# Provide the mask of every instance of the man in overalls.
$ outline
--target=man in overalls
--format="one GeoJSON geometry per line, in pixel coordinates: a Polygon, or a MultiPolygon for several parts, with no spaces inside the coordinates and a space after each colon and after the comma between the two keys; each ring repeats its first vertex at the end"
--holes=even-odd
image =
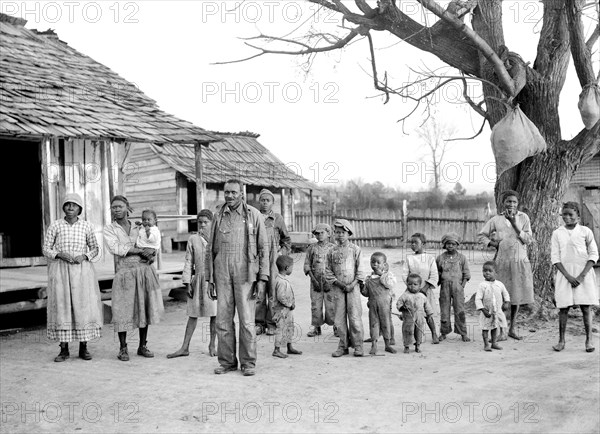
{"type": "Polygon", "coordinates": [[[215,215],[208,246],[208,256],[206,262],[206,280],[208,281],[210,298],[217,300],[216,326],[218,339],[217,354],[220,366],[214,370],[215,374],[223,374],[237,369],[236,344],[234,318],[236,307],[238,312],[240,345],[239,352],[241,369],[244,376],[255,375],[256,353],[256,336],[254,327],[255,317],[255,304],[257,293],[265,291],[265,285],[269,278],[269,258],[267,250],[267,235],[263,219],[258,210],[246,204],[243,199],[243,183],[238,180],[230,180],[225,183],[224,190],[225,203],[215,215]]]}
{"type": "Polygon", "coordinates": [[[275,198],[272,192],[267,189],[262,189],[259,195],[260,211],[264,219],[265,225],[267,231],[270,268],[271,272],[269,281],[266,290],[258,294],[256,303],[255,324],[256,334],[259,335],[264,332],[268,335],[273,335],[276,327],[272,317],[271,309],[273,293],[275,282],[278,273],[276,262],[279,255],[289,255],[291,252],[291,239],[288,233],[283,217],[279,214],[272,211],[275,198]]]}

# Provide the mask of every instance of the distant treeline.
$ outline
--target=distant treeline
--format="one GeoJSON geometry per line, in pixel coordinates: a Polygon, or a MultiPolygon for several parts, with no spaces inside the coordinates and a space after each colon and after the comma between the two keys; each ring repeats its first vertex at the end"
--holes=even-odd
{"type": "MultiPolygon", "coordinates": [[[[392,187],[388,187],[380,182],[366,183],[358,179],[329,185],[321,185],[320,194],[316,195],[315,209],[330,209],[335,201],[336,208],[347,209],[379,209],[398,210],[402,209],[403,200],[408,200],[410,209],[467,209],[484,208],[489,203],[494,208],[494,197],[492,191],[479,193],[475,195],[469,195],[464,187],[458,182],[450,192],[433,189],[425,191],[413,192],[405,191],[392,187]]],[[[309,205],[306,197],[296,209],[303,210],[309,205]]]]}

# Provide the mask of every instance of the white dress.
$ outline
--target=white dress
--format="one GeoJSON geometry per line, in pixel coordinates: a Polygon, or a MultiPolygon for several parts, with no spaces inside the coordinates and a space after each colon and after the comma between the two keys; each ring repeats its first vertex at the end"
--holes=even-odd
{"type": "Polygon", "coordinates": [[[485,307],[492,315],[489,319],[480,311],[479,323],[482,330],[492,330],[499,327],[504,328],[508,327],[506,317],[502,309],[503,302],[510,302],[510,296],[506,288],[502,282],[496,280],[491,282],[487,281],[481,282],[477,290],[475,300],[475,306],[477,310],[481,309],[485,307]]]}
{"type": "MultiPolygon", "coordinates": [[[[551,252],[551,258],[552,264],[562,263],[567,272],[575,277],[579,275],[589,260],[595,262],[599,259],[598,249],[592,232],[588,227],[577,224],[571,231],[563,226],[555,230],[552,235],[551,252]]],[[[594,270],[592,268],[587,274],[583,282],[578,286],[573,288],[561,272],[557,271],[555,279],[555,297],[557,308],[563,308],[575,305],[597,305],[599,300],[599,290],[594,270]]]]}
{"type": "Polygon", "coordinates": [[[424,252],[423,253],[407,255],[401,271],[401,277],[406,285],[409,273],[415,273],[420,275],[422,280],[421,285],[421,290],[427,282],[434,287],[427,290],[427,298],[436,316],[440,315],[439,298],[439,290],[438,285],[439,275],[435,256],[424,252]]]}

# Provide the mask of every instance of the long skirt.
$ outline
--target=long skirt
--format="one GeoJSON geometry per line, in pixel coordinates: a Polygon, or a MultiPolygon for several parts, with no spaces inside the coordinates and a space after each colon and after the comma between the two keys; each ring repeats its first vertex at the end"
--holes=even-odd
{"type": "Polygon", "coordinates": [[[149,263],[136,261],[136,255],[121,261],[117,266],[117,272],[113,280],[112,299],[112,321],[116,332],[122,332],[131,331],[137,328],[143,328],[149,325],[158,323],[164,311],[161,289],[156,271],[149,263]]]}
{"type": "Polygon", "coordinates": [[[71,264],[61,260],[52,260],[48,267],[47,335],[49,339],[64,342],[69,342],[77,340],[86,342],[100,337],[100,333],[103,322],[103,313],[99,288],[93,264],[87,260],[79,264],[71,264]]]}

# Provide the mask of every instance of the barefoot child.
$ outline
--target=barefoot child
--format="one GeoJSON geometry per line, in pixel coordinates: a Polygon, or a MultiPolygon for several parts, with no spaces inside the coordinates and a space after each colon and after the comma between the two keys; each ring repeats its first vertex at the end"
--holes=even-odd
{"type": "Polygon", "coordinates": [[[401,312],[403,322],[402,329],[404,348],[404,353],[409,353],[409,346],[414,343],[415,347],[415,352],[420,353],[420,348],[423,338],[427,320],[432,317],[433,311],[427,297],[421,292],[422,280],[421,275],[414,273],[410,273],[407,278],[407,289],[399,298],[397,302],[397,309],[401,312]]]}
{"type": "Polygon", "coordinates": [[[442,237],[442,244],[445,251],[438,256],[436,260],[439,274],[440,295],[439,300],[441,315],[441,334],[439,340],[442,342],[451,331],[451,326],[450,311],[452,306],[454,312],[454,332],[462,336],[463,343],[471,341],[467,335],[466,321],[464,307],[464,287],[471,277],[466,257],[457,250],[459,246],[459,236],[455,233],[451,232],[442,237]]]}
{"type": "Polygon", "coordinates": [[[562,216],[565,225],[555,230],[552,235],[551,252],[551,259],[557,270],[555,281],[555,295],[556,305],[559,310],[559,343],[552,348],[556,351],[562,351],[565,347],[565,332],[570,306],[579,305],[582,313],[586,336],[585,347],[587,352],[592,352],[596,349],[591,345],[591,318],[590,305],[598,305],[598,288],[592,267],[599,257],[598,250],[592,231],[587,227],[579,224],[580,212],[578,204],[574,202],[568,202],[563,205],[562,216]]]}
{"type": "Polygon", "coordinates": [[[354,347],[354,356],[363,357],[363,342],[364,334],[362,320],[362,308],[360,291],[356,289],[357,283],[365,281],[360,267],[361,259],[361,249],[349,241],[349,237],[353,234],[354,230],[351,224],[345,219],[337,219],[334,223],[334,236],[337,244],[329,251],[325,275],[327,282],[333,286],[335,305],[335,323],[340,339],[338,347],[331,357],[340,357],[349,353],[348,347],[354,347]]]}
{"type": "MultiPolygon", "coordinates": [[[[438,282],[438,271],[435,256],[425,253],[424,248],[426,241],[425,235],[420,233],[414,233],[410,239],[410,246],[415,255],[407,255],[402,271],[402,277],[404,282],[408,285],[407,278],[410,273],[415,273],[420,276],[422,281],[420,290],[427,298],[434,314],[434,315],[439,313],[438,299],[435,297],[434,290],[437,286],[438,282]]],[[[432,344],[439,344],[434,316],[427,316],[427,323],[432,335],[432,344]]]]}
{"type": "MultiPolygon", "coordinates": [[[[150,209],[147,209],[142,212],[142,222],[141,224],[143,228],[139,230],[138,237],[136,243],[136,248],[147,249],[153,249],[155,253],[154,259],[156,259],[156,255],[160,252],[161,246],[161,233],[156,225],[157,221],[157,217],[156,212],[150,209]]],[[[157,268],[157,262],[153,259],[152,264],[155,269],[157,268]]]]}
{"type": "Polygon", "coordinates": [[[499,350],[503,349],[497,343],[499,331],[501,327],[507,328],[507,321],[503,309],[510,305],[510,297],[508,292],[504,285],[500,281],[496,280],[496,264],[492,261],[486,261],[483,266],[483,274],[485,281],[481,283],[476,293],[475,302],[476,309],[480,311],[480,318],[479,320],[482,331],[482,335],[484,343],[484,351],[490,351],[493,349],[499,350]],[[491,343],[488,335],[491,334],[491,343]]]}
{"type": "Polygon", "coordinates": [[[291,340],[294,335],[294,325],[292,312],[295,308],[295,300],[292,286],[287,277],[292,274],[293,268],[293,260],[290,256],[284,255],[278,257],[276,261],[278,272],[275,282],[272,311],[273,315],[273,320],[276,324],[275,339],[275,346],[272,356],[280,358],[285,358],[289,357],[281,352],[281,347],[287,344],[287,354],[300,355],[303,353],[293,348],[291,340]]]}
{"type": "Polygon", "coordinates": [[[197,214],[198,233],[191,235],[188,241],[182,280],[186,287],[188,297],[187,304],[187,311],[188,319],[182,347],[174,353],[168,354],[166,358],[174,358],[189,355],[189,345],[199,317],[210,317],[210,340],[208,350],[211,357],[216,355],[215,343],[216,339],[216,301],[209,298],[206,282],[204,278],[204,263],[207,243],[206,239],[213,216],[211,210],[203,209],[197,214]]]}
{"type": "Polygon", "coordinates": [[[330,225],[323,223],[319,223],[314,228],[313,233],[317,240],[317,243],[311,244],[307,249],[304,267],[304,274],[310,276],[310,287],[311,309],[312,316],[311,321],[312,330],[307,333],[307,337],[314,337],[322,334],[321,327],[323,324],[334,325],[335,309],[333,297],[330,286],[327,283],[324,276],[326,265],[328,252],[334,246],[329,240],[330,230],[330,225]]]}
{"type": "Polygon", "coordinates": [[[370,352],[371,355],[377,355],[377,341],[381,331],[384,339],[385,347],[385,351],[392,353],[397,353],[390,343],[390,304],[392,297],[392,290],[396,280],[394,275],[389,271],[389,267],[386,255],[381,252],[374,252],[371,257],[370,262],[373,273],[367,277],[360,291],[363,296],[368,297],[369,318],[370,332],[372,346],[370,352]]]}

